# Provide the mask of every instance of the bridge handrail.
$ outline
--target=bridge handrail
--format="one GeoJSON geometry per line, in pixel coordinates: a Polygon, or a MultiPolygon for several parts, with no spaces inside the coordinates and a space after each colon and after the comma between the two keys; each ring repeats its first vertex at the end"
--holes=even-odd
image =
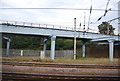
{"type": "MultiPolygon", "coordinates": [[[[56,25],[46,24],[33,23],[25,22],[14,21],[0,20],[0,24],[10,25],[21,26],[35,27],[46,28],[60,29],[69,30],[73,30],[74,32],[74,27],[68,27],[56,25]]],[[[88,29],[91,30],[86,32],[93,32],[96,33],[94,32],[99,33],[98,30],[92,29],[88,29]]],[[[82,28],[76,28],[76,31],[84,31],[84,29],[82,28]]]]}
{"type": "Polygon", "coordinates": [[[67,29],[73,30],[73,28],[69,27],[61,26],[57,25],[45,24],[34,23],[24,22],[14,21],[0,20],[1,25],[2,24],[9,25],[14,25],[18,26],[16,25],[25,26],[32,26],[37,27],[50,28],[56,28],[63,29],[67,29]],[[72,29],[70,29],[70,28],[71,28],[72,29]]]}

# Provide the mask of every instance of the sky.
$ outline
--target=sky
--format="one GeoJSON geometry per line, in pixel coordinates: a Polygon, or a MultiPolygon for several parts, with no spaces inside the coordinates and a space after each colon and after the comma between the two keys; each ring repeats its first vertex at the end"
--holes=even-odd
{"type": "MultiPolygon", "coordinates": [[[[57,25],[61,26],[66,27],[74,28],[74,18],[76,18],[76,26],[78,29],[79,27],[82,32],[84,25],[85,22],[85,27],[86,31],[88,27],[88,23],[92,23],[91,24],[89,24],[89,28],[92,29],[88,31],[93,32],[98,32],[98,25],[105,21],[109,21],[110,20],[118,17],[118,3],[120,0],[110,0],[108,5],[107,9],[111,9],[111,11],[108,11],[106,15],[107,16],[101,17],[103,18],[99,21],[97,21],[98,19],[99,18],[104,15],[106,7],[108,0],[0,0],[0,20],[15,21],[24,22],[28,22],[44,24],[57,25]],[[41,8],[60,8],[58,9],[39,9],[41,8]],[[92,8],[91,17],[90,15],[90,8],[92,4],[92,8]],[[59,9],[61,8],[69,8],[67,9],[59,9]],[[12,8],[19,8],[17,9],[11,9],[12,8]],[[99,10],[93,10],[95,9],[101,9],[99,10]],[[80,24],[81,22],[81,27],[79,26],[80,24]],[[89,15],[90,17],[90,22],[89,19],[89,15]],[[9,9],[5,9],[5,8],[9,8],[9,9]],[[79,10],[75,10],[75,9],[79,9],[79,10]],[[83,10],[85,9],[87,9],[88,10],[83,10]],[[82,10],[80,10],[81,8],[82,10]],[[72,9],[74,10],[71,10],[72,9]]],[[[118,21],[116,20],[114,21],[112,21],[111,24],[115,28],[115,32],[117,35],[118,27],[118,21]]]]}

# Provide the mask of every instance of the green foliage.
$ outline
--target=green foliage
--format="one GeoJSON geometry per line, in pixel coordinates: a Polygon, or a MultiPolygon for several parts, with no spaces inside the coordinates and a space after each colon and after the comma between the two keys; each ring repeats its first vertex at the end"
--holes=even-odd
{"type": "Polygon", "coordinates": [[[39,58],[34,61],[38,62],[42,62],[42,60],[43,59],[39,58]]]}
{"type": "MultiPolygon", "coordinates": [[[[3,35],[11,39],[10,48],[11,49],[30,49],[37,50],[35,49],[43,50],[43,39],[45,38],[42,37],[28,36],[12,35],[3,35]]],[[[56,47],[55,49],[58,50],[73,50],[73,39],[68,39],[56,38],[56,45],[55,43],[56,47]]],[[[47,50],[50,50],[51,46],[51,42],[49,39],[46,44],[47,50]]],[[[81,44],[81,40],[77,40],[77,49],[78,51],[80,47],[81,49],[82,42],[81,44]]],[[[2,48],[6,48],[6,40],[3,39],[2,44],[2,48]]],[[[89,45],[95,43],[93,42],[87,42],[86,46],[87,45],[89,45]]]]}
{"type": "Polygon", "coordinates": [[[98,42],[94,41],[96,42],[86,42],[87,47],[88,46],[95,45],[100,42],[96,41],[98,42]]]}
{"type": "MultiPolygon", "coordinates": [[[[40,40],[41,42],[41,38],[40,37],[36,37],[24,36],[8,35],[6,36],[11,39],[10,48],[13,49],[41,49],[40,42],[41,44],[40,40]]],[[[7,41],[3,40],[3,46],[1,47],[6,48],[6,42],[7,41]]]]}
{"type": "MultiPolygon", "coordinates": [[[[72,50],[73,48],[73,40],[69,39],[67,39],[57,38],[56,41],[56,50],[69,50],[67,49],[72,50]]],[[[49,50],[50,49],[50,45],[51,45],[50,41],[51,40],[47,41],[47,49],[49,50]]]]}
{"type": "Polygon", "coordinates": [[[76,56],[78,60],[79,59],[83,58],[82,55],[82,50],[77,50],[76,56]]]}
{"type": "Polygon", "coordinates": [[[63,50],[69,49],[73,49],[73,40],[65,39],[56,39],[56,49],[58,50],[62,50],[65,49],[63,50]]]}
{"type": "Polygon", "coordinates": [[[115,27],[114,29],[112,25],[109,24],[111,23],[105,22],[101,22],[103,23],[99,25],[98,28],[100,33],[104,34],[108,34],[113,35],[114,33],[115,27]]]}

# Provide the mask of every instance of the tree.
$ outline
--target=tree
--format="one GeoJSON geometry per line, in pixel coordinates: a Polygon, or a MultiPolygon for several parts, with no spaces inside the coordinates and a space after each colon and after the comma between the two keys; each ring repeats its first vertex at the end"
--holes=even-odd
{"type": "MultiPolygon", "coordinates": [[[[11,35],[8,34],[6,34],[2,36],[4,36],[10,38],[11,42],[10,43],[10,49],[42,49],[42,45],[41,47],[42,41],[43,41],[41,37],[27,36],[13,35],[9,34],[11,35]]],[[[6,48],[6,42],[3,38],[2,43],[2,48],[6,48]]]]}
{"type": "Polygon", "coordinates": [[[103,34],[107,34],[114,35],[114,33],[115,27],[114,29],[112,25],[109,24],[111,23],[105,22],[101,22],[103,23],[98,26],[99,32],[103,34]]]}

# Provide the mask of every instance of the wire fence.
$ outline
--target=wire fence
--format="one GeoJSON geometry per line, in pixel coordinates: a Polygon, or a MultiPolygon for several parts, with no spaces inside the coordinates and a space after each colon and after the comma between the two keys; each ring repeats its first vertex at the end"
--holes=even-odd
{"type": "MultiPolygon", "coordinates": [[[[42,50],[28,50],[14,49],[10,49],[9,52],[9,56],[38,56],[36,57],[41,56],[42,50]]],[[[73,56],[73,50],[56,50],[55,53],[55,57],[59,57],[72,58],[73,56]]],[[[7,50],[5,49],[0,49],[1,52],[2,50],[1,54],[2,52],[2,57],[6,57],[7,56],[6,53],[7,50]]],[[[46,50],[45,55],[45,57],[50,57],[50,50],[46,50]]]]}
{"type": "MultiPolygon", "coordinates": [[[[92,58],[108,58],[109,56],[109,49],[108,51],[109,47],[108,45],[98,45],[100,46],[96,45],[95,46],[93,45],[91,46],[87,46],[86,49],[86,53],[85,57],[92,58]]],[[[15,49],[10,49],[9,52],[9,57],[14,56],[28,56],[37,57],[41,57],[41,55],[43,51],[44,50],[29,50],[15,49]]],[[[55,50],[55,57],[62,57],[69,58],[73,58],[73,50],[55,50]]],[[[120,57],[119,52],[120,52],[119,47],[120,45],[115,45],[114,50],[114,58],[119,58],[120,57]]],[[[7,56],[6,51],[8,50],[4,49],[0,49],[1,56],[0,57],[6,57],[7,56]]],[[[77,58],[81,58],[82,56],[82,48],[78,49],[77,50],[77,58]]],[[[45,55],[45,57],[50,57],[50,50],[46,50],[45,55]]]]}

